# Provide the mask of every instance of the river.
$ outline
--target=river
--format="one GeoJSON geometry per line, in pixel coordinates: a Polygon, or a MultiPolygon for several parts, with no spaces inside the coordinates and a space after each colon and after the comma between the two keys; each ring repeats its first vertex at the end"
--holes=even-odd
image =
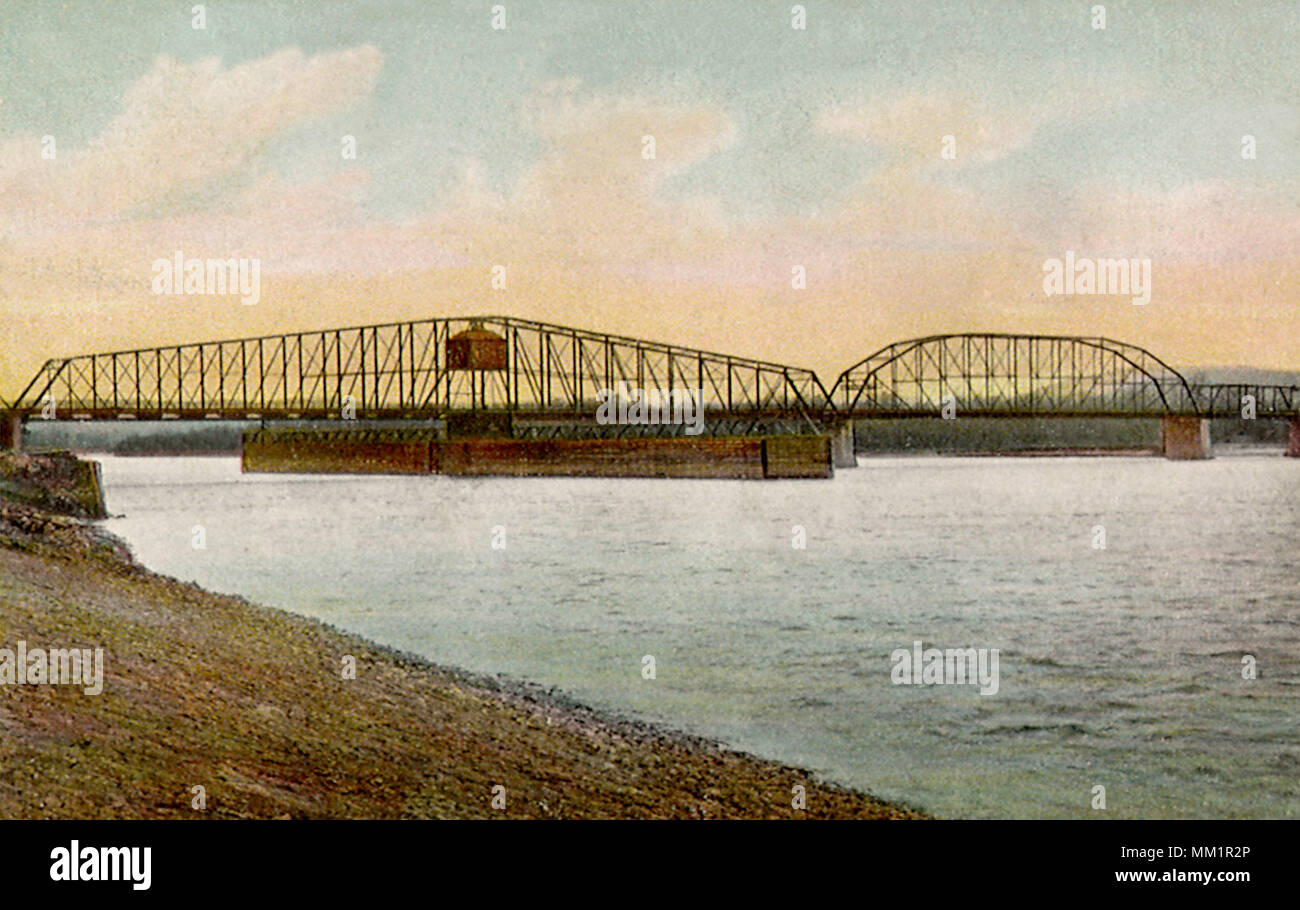
{"type": "Polygon", "coordinates": [[[113,530],[152,570],[316,618],[433,661],[552,686],[592,706],[709,737],[941,815],[963,817],[1283,817],[1300,815],[1300,462],[1269,451],[1178,463],[1156,458],[868,458],[829,481],[720,481],[243,475],[235,458],[100,458],[113,530]],[[919,640],[927,647],[1000,649],[997,694],[968,685],[895,685],[890,654],[919,640]],[[1258,678],[1242,679],[1245,655],[1254,658],[1258,678]],[[1106,809],[1093,808],[1098,786],[1105,787],[1106,809]]]}

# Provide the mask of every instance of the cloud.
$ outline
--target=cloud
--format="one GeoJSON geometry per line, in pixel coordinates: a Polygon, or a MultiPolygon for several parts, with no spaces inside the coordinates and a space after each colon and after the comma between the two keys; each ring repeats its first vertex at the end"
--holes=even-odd
{"type": "Polygon", "coordinates": [[[125,92],[122,111],[82,149],[58,148],[54,161],[41,158],[41,143],[36,136],[19,136],[0,145],[0,233],[33,237],[53,235],[128,220],[220,207],[256,180],[258,167],[268,143],[293,125],[347,109],[372,91],[383,61],[379,50],[366,46],[308,57],[295,48],[225,69],[216,58],[185,65],[163,56],[125,92]]]}
{"type": "Polygon", "coordinates": [[[40,137],[22,135],[0,143],[0,269],[8,279],[0,285],[0,305],[13,306],[36,295],[58,295],[67,301],[136,298],[148,284],[151,262],[179,250],[190,256],[242,256],[262,259],[263,272],[377,272],[451,265],[460,261],[419,229],[402,222],[374,223],[365,213],[371,178],[362,166],[339,167],[311,179],[290,182],[266,165],[268,145],[303,123],[348,110],[373,92],[383,60],[379,51],[368,45],[308,56],[291,48],[228,68],[213,58],[187,65],[163,56],[125,91],[121,110],[100,134],[79,149],[58,145],[54,160],[42,159],[40,137]]]}
{"type": "Polygon", "coordinates": [[[710,106],[672,105],[641,97],[579,96],[579,84],[573,80],[546,84],[520,108],[523,120],[545,143],[545,151],[508,194],[495,194],[484,188],[479,161],[466,161],[463,181],[448,202],[429,214],[429,227],[446,245],[470,257],[495,261],[523,258],[548,258],[558,263],[597,265],[630,261],[682,249],[726,232],[715,200],[703,197],[666,201],[661,195],[667,180],[727,146],[734,138],[734,126],[723,110],[710,106]]]}
{"type": "Polygon", "coordinates": [[[1251,260],[1293,261],[1300,246],[1300,220],[1292,187],[1289,203],[1285,187],[1247,186],[1224,180],[1207,180],[1190,183],[1166,192],[1134,190],[1099,181],[1078,188],[1073,206],[1074,218],[1059,227],[1058,244],[1071,244],[1082,253],[1084,248],[1106,254],[1155,259],[1221,263],[1251,260]]]}
{"type": "Polygon", "coordinates": [[[820,112],[814,120],[817,129],[827,135],[842,135],[892,150],[894,165],[913,165],[940,160],[941,143],[944,136],[953,135],[957,154],[952,164],[968,161],[991,161],[1025,145],[1032,133],[1032,122],[1027,117],[996,109],[985,103],[969,99],[911,93],[878,99],[850,107],[838,107],[820,112]]]}
{"type": "Polygon", "coordinates": [[[967,163],[997,160],[1024,146],[1033,132],[1030,118],[995,110],[983,103],[958,98],[910,93],[824,110],[815,117],[815,127],[825,136],[844,136],[885,149],[888,154],[884,165],[863,177],[838,210],[828,214],[824,230],[855,240],[864,248],[963,251],[1023,247],[1011,221],[982,195],[961,185],[960,176],[967,163]],[[954,136],[956,159],[941,158],[944,136],[954,136]]]}

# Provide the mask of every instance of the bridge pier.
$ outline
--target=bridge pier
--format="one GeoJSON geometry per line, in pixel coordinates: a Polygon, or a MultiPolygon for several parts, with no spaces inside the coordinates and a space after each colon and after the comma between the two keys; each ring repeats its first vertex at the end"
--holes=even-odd
{"type": "Polygon", "coordinates": [[[1289,432],[1288,443],[1286,451],[1286,456],[1300,458],[1300,417],[1295,417],[1290,420],[1289,425],[1289,432]]]}
{"type": "Polygon", "coordinates": [[[850,419],[840,426],[831,437],[832,447],[833,468],[853,468],[857,466],[855,451],[854,430],[854,422],[850,419]]]}
{"type": "Polygon", "coordinates": [[[13,411],[0,414],[0,450],[12,450],[16,451],[21,449],[23,422],[23,415],[19,412],[13,411]]]}
{"type": "Polygon", "coordinates": [[[1211,446],[1209,420],[1194,416],[1167,416],[1162,418],[1162,452],[1167,459],[1176,460],[1192,460],[1207,459],[1211,457],[1210,450],[1211,446]]]}

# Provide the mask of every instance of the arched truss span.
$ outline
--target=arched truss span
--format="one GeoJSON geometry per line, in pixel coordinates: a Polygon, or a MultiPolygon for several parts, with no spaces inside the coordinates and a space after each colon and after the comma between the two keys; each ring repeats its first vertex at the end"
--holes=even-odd
{"type": "Polygon", "coordinates": [[[842,373],[831,394],[836,409],[845,416],[938,416],[950,404],[955,414],[971,416],[1156,416],[1199,413],[1196,396],[1182,375],[1145,349],[1104,338],[1003,334],[960,334],[931,336],[890,344],[842,373]]]}

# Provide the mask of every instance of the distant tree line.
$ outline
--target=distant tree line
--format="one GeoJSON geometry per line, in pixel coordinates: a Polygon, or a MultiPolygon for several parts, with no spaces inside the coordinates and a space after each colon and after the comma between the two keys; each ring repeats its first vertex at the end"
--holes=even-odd
{"type": "MultiPolygon", "coordinates": [[[[958,418],[954,419],[928,418],[855,421],[855,445],[858,452],[959,452],[1074,449],[1156,449],[1160,446],[1161,428],[1159,419],[1109,418],[958,418]]],[[[1274,443],[1284,446],[1288,431],[1287,422],[1278,420],[1243,420],[1228,418],[1211,420],[1212,443],[1274,443]]]]}

